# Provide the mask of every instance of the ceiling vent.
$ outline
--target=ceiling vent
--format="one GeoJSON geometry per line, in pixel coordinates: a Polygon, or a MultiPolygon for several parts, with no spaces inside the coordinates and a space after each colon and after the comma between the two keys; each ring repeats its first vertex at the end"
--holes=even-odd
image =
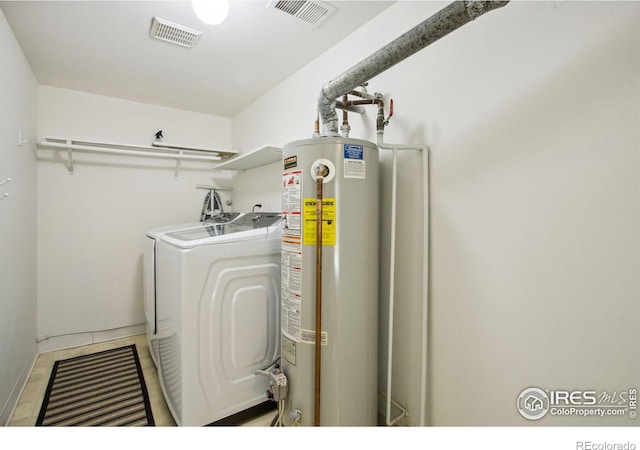
{"type": "Polygon", "coordinates": [[[281,11],[315,27],[319,26],[327,18],[335,11],[335,7],[323,2],[317,1],[295,0],[271,0],[267,6],[268,7],[281,11]]]}
{"type": "Polygon", "coordinates": [[[198,41],[202,32],[182,25],[177,24],[161,18],[155,17],[154,16],[150,33],[151,37],[189,48],[193,47],[198,41]]]}

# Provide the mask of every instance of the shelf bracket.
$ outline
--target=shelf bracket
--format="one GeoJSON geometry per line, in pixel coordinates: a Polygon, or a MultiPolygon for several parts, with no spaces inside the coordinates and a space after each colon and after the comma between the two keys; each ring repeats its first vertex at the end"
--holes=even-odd
{"type": "Polygon", "coordinates": [[[68,165],[66,165],[67,169],[72,176],[74,173],[73,151],[73,150],[71,146],[71,141],[72,140],[68,139],[66,141],[67,145],[68,161],[68,165]]]}
{"type": "Polygon", "coordinates": [[[183,154],[183,152],[181,149],[178,153],[178,154],[176,157],[176,168],[174,176],[177,178],[179,175],[181,167],[181,162],[183,154]]]}
{"type": "MultiPolygon", "coordinates": [[[[0,181],[0,186],[1,186],[7,183],[12,181],[12,179],[10,178],[8,178],[1,182],[0,181]]],[[[0,200],[2,200],[8,197],[9,197],[9,193],[5,193],[1,195],[0,196],[0,200]]]]}

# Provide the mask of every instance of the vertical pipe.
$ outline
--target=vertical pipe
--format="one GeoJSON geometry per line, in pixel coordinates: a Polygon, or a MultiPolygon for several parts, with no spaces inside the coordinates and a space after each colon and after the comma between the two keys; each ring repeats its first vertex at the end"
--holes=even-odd
{"type": "Polygon", "coordinates": [[[319,128],[320,120],[319,113],[316,113],[316,119],[314,123],[314,130],[313,137],[318,137],[320,132],[319,133],[319,128]]]}
{"type": "Polygon", "coordinates": [[[348,125],[348,109],[349,105],[348,98],[347,94],[344,94],[343,97],[343,125],[348,125]]]}
{"type": "Polygon", "coordinates": [[[342,133],[342,137],[347,138],[349,137],[350,126],[348,122],[348,109],[350,105],[347,94],[344,94],[343,97],[343,124],[341,128],[342,133]]]}
{"type": "Polygon", "coordinates": [[[428,332],[428,310],[429,280],[429,179],[429,152],[427,147],[422,149],[423,187],[423,269],[422,292],[422,327],[421,360],[421,392],[420,415],[420,426],[427,426],[427,389],[428,385],[427,380],[428,332]]]}
{"type": "Polygon", "coordinates": [[[395,252],[396,230],[396,213],[397,171],[397,149],[393,147],[392,195],[391,220],[390,266],[389,295],[389,310],[388,333],[388,353],[387,376],[387,393],[386,416],[386,422],[387,426],[392,425],[391,420],[391,405],[393,354],[393,329],[395,277],[395,252]]]}
{"type": "Polygon", "coordinates": [[[428,208],[428,148],[424,146],[416,146],[400,144],[389,144],[383,142],[383,130],[377,130],[377,144],[379,148],[393,151],[392,200],[390,272],[389,309],[389,325],[387,381],[386,425],[391,426],[396,422],[391,417],[392,363],[393,335],[394,290],[395,278],[395,256],[396,222],[397,184],[397,150],[417,150],[422,152],[423,164],[423,266],[424,270],[422,286],[422,332],[421,355],[421,390],[420,413],[420,425],[424,426],[426,421],[427,385],[426,381],[427,375],[428,344],[427,340],[428,332],[428,263],[429,259],[428,232],[429,213],[428,208]]]}
{"type": "Polygon", "coordinates": [[[323,188],[323,176],[317,174],[316,179],[316,275],[315,322],[315,357],[314,422],[314,426],[320,426],[321,371],[322,315],[322,210],[323,188]]]}

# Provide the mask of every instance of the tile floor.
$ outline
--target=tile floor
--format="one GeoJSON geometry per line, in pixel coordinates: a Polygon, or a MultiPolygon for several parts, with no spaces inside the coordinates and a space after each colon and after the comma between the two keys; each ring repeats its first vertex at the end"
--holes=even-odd
{"type": "MultiPolygon", "coordinates": [[[[156,426],[165,427],[176,427],[175,423],[168,408],[161,390],[156,368],[149,353],[145,335],[139,335],[106,342],[46,353],[39,355],[23,392],[9,424],[13,427],[27,427],[34,426],[38,416],[53,366],[55,361],[127,345],[136,344],[137,349],[151,403],[152,410],[156,426]]],[[[272,411],[242,424],[241,426],[268,427],[276,413],[272,411]]]]}

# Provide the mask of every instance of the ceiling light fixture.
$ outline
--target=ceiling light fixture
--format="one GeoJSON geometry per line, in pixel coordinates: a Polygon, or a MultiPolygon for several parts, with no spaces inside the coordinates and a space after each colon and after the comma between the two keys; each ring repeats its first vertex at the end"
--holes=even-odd
{"type": "Polygon", "coordinates": [[[223,22],[227,17],[229,10],[229,4],[228,0],[192,0],[192,5],[195,12],[202,21],[210,25],[217,25],[223,22]]]}

